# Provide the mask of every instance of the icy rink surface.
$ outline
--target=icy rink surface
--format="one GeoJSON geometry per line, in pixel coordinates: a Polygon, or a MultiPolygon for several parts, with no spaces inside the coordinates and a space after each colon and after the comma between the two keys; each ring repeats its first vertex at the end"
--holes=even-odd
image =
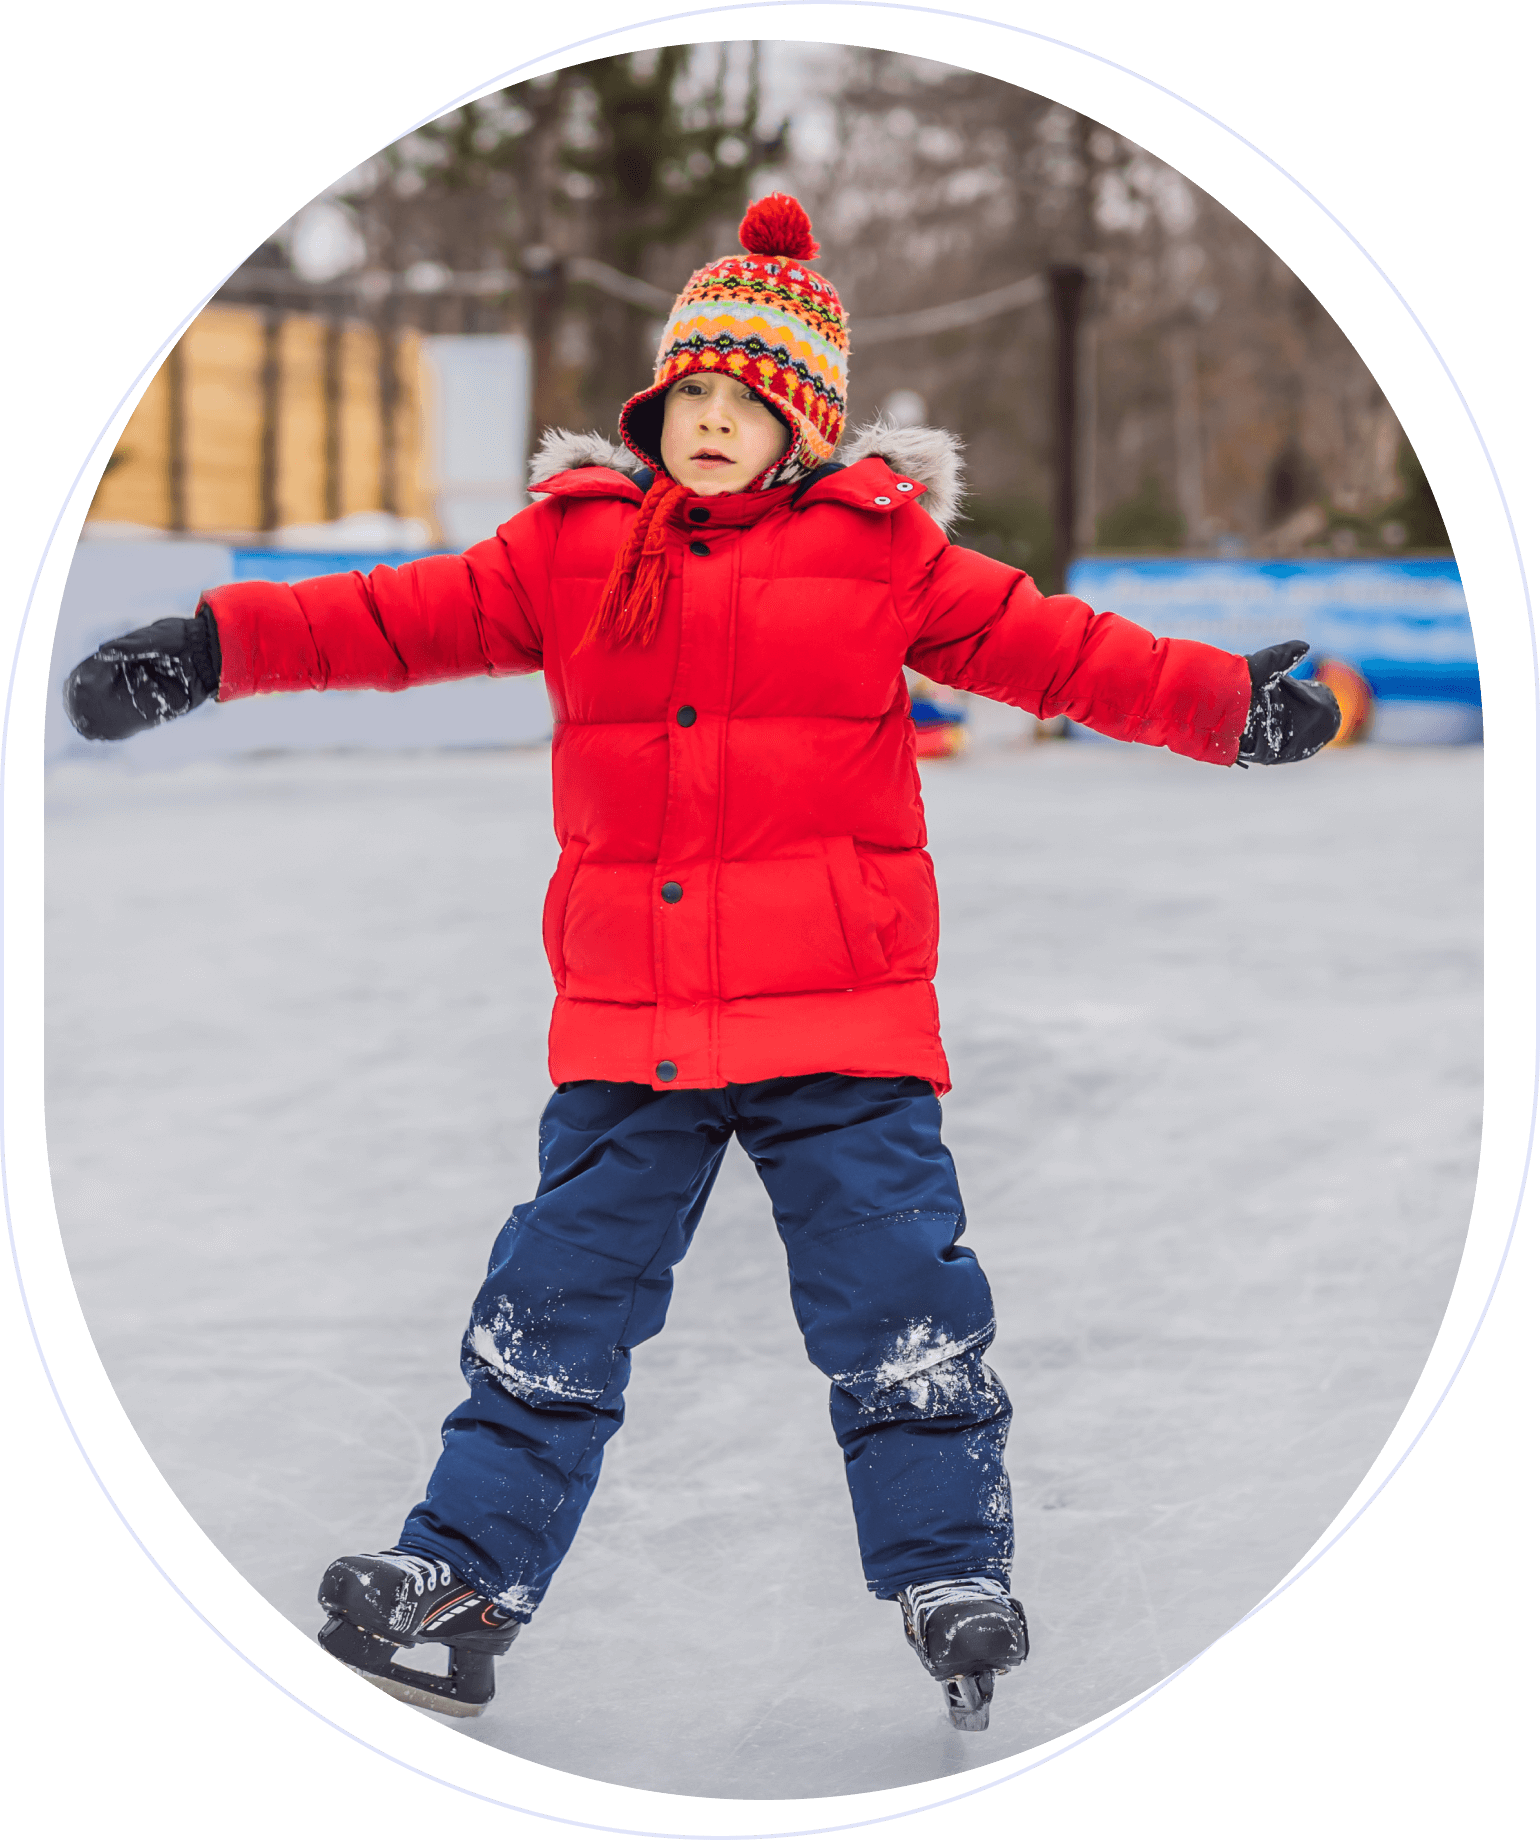
{"type": "MultiPolygon", "coordinates": [[[[941,1011],[956,1084],[944,1120],[1001,1325],[991,1358],[1017,1407],[1009,1451],[1032,1657],[1000,1685],[988,1734],[957,1734],[902,1636],[898,1610],[865,1594],[823,1380],[801,1352],[770,1212],[746,1156],[731,1148],[662,1336],[638,1349],[627,1417],[570,1560],[499,1672],[498,1699],[466,1736],[554,1767],[649,1789],[750,1798],[850,1792],[930,1779],[1026,1750],[1126,1701],[1205,1647],[1270,1591],[1334,1516],[1389,1433],[1430,1347],[1454,1276],[1473,1192],[1480,1117],[1480,749],[1358,749],[1280,771],[1225,772],[1143,750],[1060,742],[930,766],[924,780],[943,903],[941,1011]]],[[[307,1636],[319,1628],[316,1583],[334,1555],[391,1544],[437,1452],[437,1423],[460,1395],[457,1343],[496,1228],[533,1187],[550,985],[538,938],[541,897],[555,857],[544,755],[287,755],[136,773],[116,759],[57,769],[48,781],[48,1122],[57,1207],[84,1308],[109,1374],[154,1460],[219,1548],[307,1636]]]]}

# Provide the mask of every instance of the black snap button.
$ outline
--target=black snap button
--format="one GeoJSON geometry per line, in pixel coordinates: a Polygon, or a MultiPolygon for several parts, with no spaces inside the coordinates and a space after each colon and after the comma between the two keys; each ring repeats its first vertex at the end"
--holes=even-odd
{"type": "Polygon", "coordinates": [[[692,542],[689,546],[690,553],[697,557],[706,557],[710,553],[707,544],[698,540],[692,542]]]}
{"type": "Polygon", "coordinates": [[[676,718],[679,725],[686,728],[693,726],[697,719],[697,712],[692,706],[686,705],[678,709],[676,718]]]}
{"type": "Polygon", "coordinates": [[[697,524],[703,524],[709,521],[709,510],[702,508],[692,508],[687,515],[690,521],[697,524]]]}
{"type": "Polygon", "coordinates": [[[672,1061],[664,1060],[658,1063],[655,1070],[656,1076],[660,1081],[671,1082],[677,1077],[678,1068],[672,1061]]]}
{"type": "Polygon", "coordinates": [[[682,885],[675,881],[669,881],[662,885],[661,894],[664,901],[670,904],[676,904],[682,900],[683,892],[682,885]]]}

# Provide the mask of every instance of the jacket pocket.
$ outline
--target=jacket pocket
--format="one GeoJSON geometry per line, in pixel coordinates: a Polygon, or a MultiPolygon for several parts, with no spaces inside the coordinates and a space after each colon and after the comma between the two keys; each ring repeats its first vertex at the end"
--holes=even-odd
{"type": "Polygon", "coordinates": [[[889,960],[879,933],[874,899],[866,884],[852,838],[832,838],[825,841],[827,869],[848,951],[857,981],[866,982],[883,976],[888,970],[889,960]]]}
{"type": "Polygon", "coordinates": [[[654,918],[658,906],[659,873],[654,863],[596,861],[597,851],[586,852],[568,891],[559,938],[565,978],[562,993],[570,999],[630,1004],[651,1003],[657,1001],[654,918]]]}
{"type": "Polygon", "coordinates": [[[584,841],[573,839],[563,847],[556,870],[547,889],[542,914],[542,936],[548,963],[558,991],[565,992],[567,977],[563,940],[567,908],[573,880],[585,849],[584,841]]]}
{"type": "Polygon", "coordinates": [[[925,849],[866,851],[855,852],[871,910],[876,914],[877,934],[886,964],[886,975],[893,980],[929,979],[935,976],[939,926],[939,915],[934,870],[925,849]]]}
{"type": "Polygon", "coordinates": [[[850,989],[886,976],[887,963],[879,935],[876,911],[851,839],[811,840],[806,854],[723,864],[718,875],[717,900],[719,990],[724,999],[850,989]]]}

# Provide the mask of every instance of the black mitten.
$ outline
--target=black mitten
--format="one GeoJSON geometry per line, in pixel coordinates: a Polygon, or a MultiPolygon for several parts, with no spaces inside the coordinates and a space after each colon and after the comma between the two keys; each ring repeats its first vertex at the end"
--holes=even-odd
{"type": "Polygon", "coordinates": [[[167,618],[108,642],[74,668],[64,684],[65,708],[75,729],[88,740],[116,741],[189,712],[217,692],[221,676],[218,631],[206,607],[191,619],[167,618]]]}
{"type": "Polygon", "coordinates": [[[1238,755],[1239,764],[1285,764],[1308,759],[1335,737],[1342,718],[1335,694],[1323,684],[1298,680],[1286,674],[1307,655],[1310,646],[1304,641],[1290,641],[1271,646],[1246,657],[1252,684],[1252,700],[1238,755]]]}

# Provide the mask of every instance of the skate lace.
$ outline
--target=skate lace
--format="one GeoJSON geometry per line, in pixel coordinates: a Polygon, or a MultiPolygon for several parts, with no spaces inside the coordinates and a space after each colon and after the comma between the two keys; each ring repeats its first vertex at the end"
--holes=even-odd
{"type": "Polygon", "coordinates": [[[453,1580],[454,1575],[447,1563],[397,1549],[388,1549],[375,1557],[387,1560],[409,1576],[415,1596],[420,1597],[428,1590],[447,1587],[453,1580]]]}
{"type": "Polygon", "coordinates": [[[1005,1587],[991,1577],[969,1576],[962,1578],[934,1581],[905,1588],[902,1595],[907,1605],[917,1640],[923,1643],[927,1620],[941,1605],[970,1600],[1009,1603],[1009,1595],[1005,1587]]]}

